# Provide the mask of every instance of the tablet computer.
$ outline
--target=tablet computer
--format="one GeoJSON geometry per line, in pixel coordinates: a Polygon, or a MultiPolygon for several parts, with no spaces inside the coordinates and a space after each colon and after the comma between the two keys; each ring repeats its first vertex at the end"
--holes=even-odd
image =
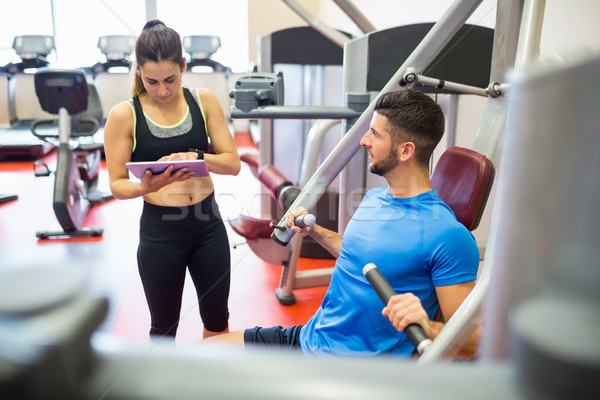
{"type": "Polygon", "coordinates": [[[130,162],[126,163],[127,168],[132,172],[134,176],[141,180],[146,170],[150,170],[154,174],[159,174],[165,171],[170,165],[174,165],[173,172],[185,167],[186,167],[191,171],[195,171],[194,177],[204,176],[208,176],[209,172],[207,168],[204,160],[174,160],[170,161],[139,162],[130,162]]]}

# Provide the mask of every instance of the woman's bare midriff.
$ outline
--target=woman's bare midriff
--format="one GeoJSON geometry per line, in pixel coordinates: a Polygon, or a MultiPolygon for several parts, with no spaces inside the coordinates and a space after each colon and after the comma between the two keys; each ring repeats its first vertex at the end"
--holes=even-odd
{"type": "Polygon", "coordinates": [[[150,193],[144,196],[144,200],[149,203],[160,206],[171,207],[183,207],[193,205],[199,203],[209,196],[214,190],[214,186],[211,177],[200,177],[196,178],[192,178],[188,180],[180,182],[176,182],[163,188],[156,192],[150,193]]]}

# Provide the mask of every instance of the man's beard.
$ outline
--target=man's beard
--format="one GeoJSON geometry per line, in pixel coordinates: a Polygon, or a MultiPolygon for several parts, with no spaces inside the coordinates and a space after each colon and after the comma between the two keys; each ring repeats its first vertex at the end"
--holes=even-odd
{"type": "Polygon", "coordinates": [[[391,150],[388,154],[385,159],[373,164],[371,164],[370,169],[371,172],[377,175],[383,176],[396,167],[398,163],[396,152],[391,150]]]}

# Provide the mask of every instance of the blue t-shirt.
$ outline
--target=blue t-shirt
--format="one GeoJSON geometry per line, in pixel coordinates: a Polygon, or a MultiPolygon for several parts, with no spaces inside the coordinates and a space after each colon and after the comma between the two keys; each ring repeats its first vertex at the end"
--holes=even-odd
{"type": "Polygon", "coordinates": [[[431,320],[439,306],[434,286],[443,286],[476,280],[479,262],[479,253],[474,237],[455,217],[453,212],[433,190],[411,198],[393,198],[385,188],[374,188],[366,194],[345,230],[341,250],[333,271],[330,284],[322,303],[316,313],[301,330],[300,337],[301,349],[306,354],[319,354],[372,355],[386,353],[409,355],[413,353],[414,347],[404,333],[396,330],[387,318],[381,315],[383,303],[362,273],[363,266],[373,262],[398,293],[411,292],[419,297],[431,320]]]}

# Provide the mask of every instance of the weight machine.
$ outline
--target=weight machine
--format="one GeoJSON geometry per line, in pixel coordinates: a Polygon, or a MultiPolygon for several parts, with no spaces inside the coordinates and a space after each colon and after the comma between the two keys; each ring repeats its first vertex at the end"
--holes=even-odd
{"type": "MultiPolygon", "coordinates": [[[[298,125],[280,125],[292,120],[342,121],[342,131],[346,132],[353,126],[372,100],[373,93],[381,91],[396,67],[406,60],[434,27],[432,22],[372,32],[353,41],[342,35],[336,36],[344,47],[343,88],[345,106],[327,106],[283,105],[283,75],[257,73],[240,78],[232,92],[235,102],[231,118],[261,119],[261,161],[270,160],[288,177],[290,167],[278,166],[283,158],[287,160],[295,154],[290,143],[302,142],[301,138],[291,134],[298,125]],[[274,121],[271,131],[268,119],[274,121]]],[[[481,26],[465,25],[457,28],[456,35],[441,46],[439,55],[423,66],[421,74],[412,66],[398,81],[398,87],[411,87],[430,94],[450,97],[449,104],[445,112],[449,121],[446,135],[452,139],[455,135],[456,92],[482,95],[487,97],[486,90],[478,87],[488,86],[493,44],[493,30],[481,26]],[[444,80],[428,78],[427,75],[441,76],[444,80]]],[[[363,151],[358,152],[360,138],[369,128],[365,127],[354,136],[352,155],[340,165],[343,169],[331,168],[329,163],[344,160],[342,152],[350,151],[338,145],[334,147],[317,172],[314,158],[321,148],[310,147],[319,144],[317,140],[307,142],[304,152],[300,187],[304,195],[310,196],[308,211],[314,212],[320,225],[342,233],[354,211],[353,199],[362,197],[369,186],[378,186],[371,181],[363,151]],[[332,211],[331,185],[338,178],[335,190],[335,207],[332,211]],[[309,188],[316,178],[319,182],[316,188],[309,188]]],[[[266,261],[283,266],[280,283],[275,295],[283,305],[295,303],[294,289],[328,285],[332,268],[313,269],[306,271],[297,271],[298,260],[306,243],[306,238],[291,241],[288,251],[277,249],[274,243],[270,243],[264,234],[270,221],[243,217],[231,223],[235,231],[247,238],[247,232],[259,232],[258,228],[253,229],[251,225],[264,225],[260,231],[263,236],[251,238],[253,246],[260,242],[261,253],[268,253],[271,257],[266,261]],[[244,223],[243,230],[235,225],[244,223]]],[[[276,242],[285,245],[289,240],[281,237],[290,229],[279,223],[273,237],[276,242]]],[[[336,31],[325,31],[323,35],[334,38],[336,31]]],[[[300,7],[300,15],[311,21],[305,10],[300,7]]],[[[294,1],[285,2],[299,8],[294,1]]],[[[285,224],[285,215],[281,220],[285,224]]]]}

